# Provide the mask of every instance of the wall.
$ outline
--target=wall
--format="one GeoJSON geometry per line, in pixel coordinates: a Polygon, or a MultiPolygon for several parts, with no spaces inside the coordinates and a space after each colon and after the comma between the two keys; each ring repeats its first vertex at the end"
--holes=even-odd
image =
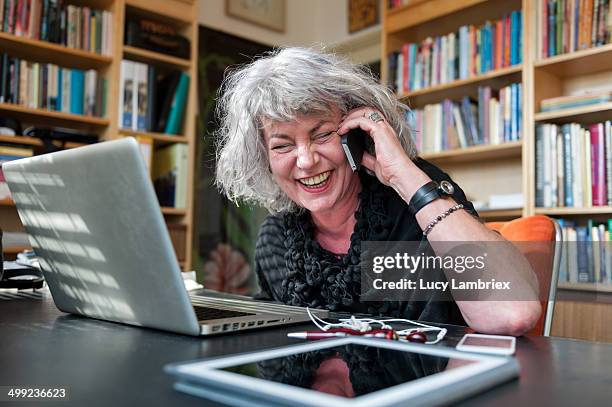
{"type": "Polygon", "coordinates": [[[358,62],[370,62],[380,57],[380,27],[375,27],[364,30],[352,35],[348,35],[347,0],[287,0],[287,9],[286,32],[280,33],[225,15],[225,0],[199,0],[199,22],[203,25],[221,31],[272,46],[286,45],[295,46],[305,46],[321,44],[345,53],[358,62]]]}

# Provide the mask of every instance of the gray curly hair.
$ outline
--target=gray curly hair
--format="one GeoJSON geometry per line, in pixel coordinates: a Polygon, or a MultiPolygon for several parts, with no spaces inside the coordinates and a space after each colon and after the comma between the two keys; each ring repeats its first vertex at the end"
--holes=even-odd
{"type": "Polygon", "coordinates": [[[277,185],[270,172],[267,151],[263,138],[262,119],[283,122],[294,121],[298,115],[328,115],[333,105],[344,115],[353,108],[365,106],[373,107],[381,112],[397,134],[404,149],[411,159],[417,155],[404,114],[409,108],[397,100],[391,91],[377,82],[367,67],[356,65],[339,56],[312,48],[291,47],[278,49],[245,65],[230,70],[220,88],[216,112],[221,125],[217,133],[216,185],[231,200],[252,203],[266,207],[271,212],[300,210],[277,185]]]}

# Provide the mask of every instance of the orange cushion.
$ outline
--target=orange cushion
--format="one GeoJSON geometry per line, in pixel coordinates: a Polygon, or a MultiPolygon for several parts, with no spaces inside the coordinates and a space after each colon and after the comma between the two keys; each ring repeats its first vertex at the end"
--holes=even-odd
{"type": "Polygon", "coordinates": [[[497,231],[509,241],[555,241],[555,227],[553,222],[546,216],[540,215],[536,215],[505,222],[489,222],[485,225],[491,229],[497,231]]]}
{"type": "MultiPolygon", "coordinates": [[[[554,221],[546,216],[540,215],[536,215],[505,222],[490,222],[485,225],[491,229],[498,231],[503,237],[510,241],[521,242],[533,241],[550,242],[554,242],[556,238],[556,234],[554,221]]],[[[545,294],[549,292],[551,283],[554,251],[554,244],[536,244],[529,246],[522,244],[519,248],[528,260],[532,268],[538,279],[540,293],[540,298],[548,298],[545,294]]],[[[531,335],[542,335],[544,330],[544,322],[546,311],[548,305],[548,301],[541,301],[542,307],[542,314],[537,324],[528,334],[531,335]]]]}

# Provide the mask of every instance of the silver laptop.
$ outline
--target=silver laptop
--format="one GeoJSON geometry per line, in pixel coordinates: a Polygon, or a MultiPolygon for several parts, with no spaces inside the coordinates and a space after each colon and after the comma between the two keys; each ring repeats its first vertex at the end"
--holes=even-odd
{"type": "MultiPolygon", "coordinates": [[[[220,295],[189,296],[184,286],[176,256],[145,164],[136,141],[132,137],[4,163],[2,168],[21,220],[25,226],[56,305],[62,311],[99,319],[193,335],[209,335],[307,321],[309,317],[303,308],[250,300],[246,297],[224,298],[220,295]]],[[[326,311],[318,311],[318,316],[326,316],[326,311]]]]}

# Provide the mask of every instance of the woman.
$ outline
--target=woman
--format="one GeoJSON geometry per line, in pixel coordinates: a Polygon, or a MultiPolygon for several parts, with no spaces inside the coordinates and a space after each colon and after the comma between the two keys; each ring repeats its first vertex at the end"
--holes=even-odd
{"type": "MultiPolygon", "coordinates": [[[[441,302],[432,298],[427,301],[412,301],[409,294],[406,301],[359,302],[361,241],[420,241],[425,232],[430,243],[449,241],[504,241],[501,237],[484,226],[461,189],[442,171],[418,157],[403,114],[408,108],[396,100],[393,94],[374,80],[369,72],[334,55],[307,48],[286,48],[274,52],[230,73],[221,89],[218,110],[220,120],[217,172],[217,184],[229,198],[263,205],[272,213],[261,227],[255,254],[255,268],[263,296],[292,305],[328,308],[335,311],[364,312],[446,323],[465,324],[481,332],[518,335],[527,331],[536,323],[541,311],[539,301],[471,301],[441,302]],[[372,138],[374,148],[364,153],[361,165],[370,171],[352,172],[341,146],[341,136],[359,127],[372,138]]],[[[525,259],[520,256],[505,273],[530,290],[536,290],[537,282],[525,259]]]]}

